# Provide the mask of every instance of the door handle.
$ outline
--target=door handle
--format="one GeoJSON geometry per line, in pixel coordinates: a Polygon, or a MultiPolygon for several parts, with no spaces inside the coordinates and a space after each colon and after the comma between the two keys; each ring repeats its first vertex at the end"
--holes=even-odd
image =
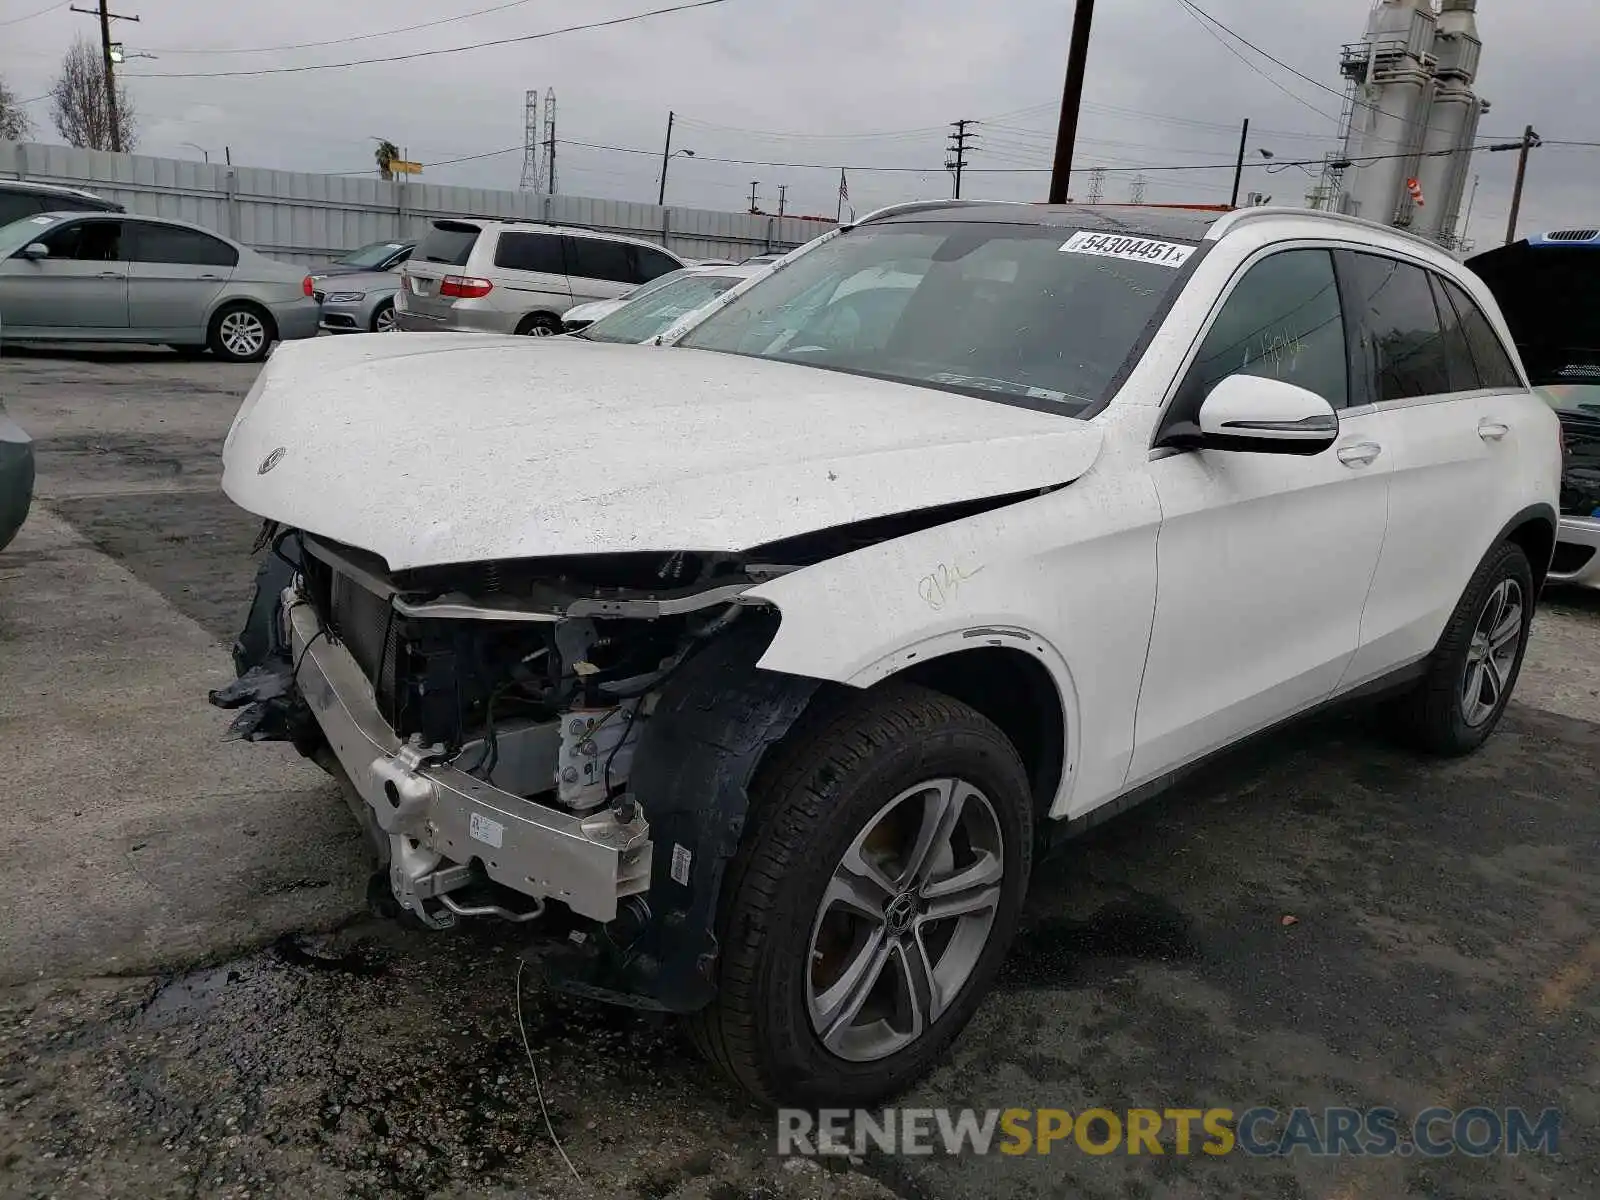
{"type": "Polygon", "coordinates": [[[99,278],[106,279],[117,279],[126,278],[123,273],[115,271],[103,271],[99,273],[99,278]]]}
{"type": "Polygon", "coordinates": [[[221,276],[214,274],[204,274],[198,277],[201,281],[216,281],[222,278],[221,276]]]}
{"type": "Polygon", "coordinates": [[[1365,467],[1376,461],[1382,451],[1382,447],[1376,443],[1366,442],[1342,447],[1336,451],[1337,456],[1342,463],[1351,467],[1365,467]]]}
{"type": "Polygon", "coordinates": [[[1485,419],[1478,424],[1478,435],[1486,442],[1502,440],[1509,434],[1509,427],[1505,424],[1485,419]]]}

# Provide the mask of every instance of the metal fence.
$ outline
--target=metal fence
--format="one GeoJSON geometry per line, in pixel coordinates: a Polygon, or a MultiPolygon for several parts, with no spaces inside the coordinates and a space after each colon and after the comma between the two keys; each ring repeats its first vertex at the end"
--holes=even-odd
{"type": "Polygon", "coordinates": [[[651,239],[686,257],[738,259],[767,250],[790,249],[833,228],[828,222],[555,195],[283,171],[79,149],[65,146],[0,141],[0,176],[85,188],[122,204],[130,213],[182,219],[210,228],[273,257],[292,262],[316,263],[370,242],[421,236],[433,219],[471,216],[531,220],[609,231],[651,239]]]}

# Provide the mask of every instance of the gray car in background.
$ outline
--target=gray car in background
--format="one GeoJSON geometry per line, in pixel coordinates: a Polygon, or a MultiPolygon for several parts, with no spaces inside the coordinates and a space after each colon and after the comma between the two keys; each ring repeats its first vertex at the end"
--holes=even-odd
{"type": "Polygon", "coordinates": [[[314,276],[314,295],[321,307],[321,328],[333,333],[390,332],[396,328],[395,297],[402,280],[396,268],[326,276],[314,276]]]}
{"type": "MultiPolygon", "coordinates": [[[[26,519],[31,503],[35,477],[35,463],[31,439],[6,413],[4,399],[0,396],[0,551],[10,543],[26,519]]],[[[3,328],[0,328],[0,343],[3,343],[3,328]]]]}
{"type": "Polygon", "coordinates": [[[228,361],[247,362],[263,360],[274,341],[313,337],[318,331],[319,311],[310,277],[300,268],[272,260],[244,246],[184,221],[106,213],[50,212],[0,226],[0,320],[14,340],[162,343],[187,354],[209,351],[228,361]]]}

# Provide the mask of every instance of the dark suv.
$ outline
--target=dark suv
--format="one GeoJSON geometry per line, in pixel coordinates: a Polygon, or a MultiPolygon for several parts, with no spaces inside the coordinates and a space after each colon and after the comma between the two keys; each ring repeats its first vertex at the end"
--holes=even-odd
{"type": "Polygon", "coordinates": [[[53,185],[16,180],[0,180],[0,226],[42,213],[76,211],[97,211],[124,212],[123,206],[86,191],[53,185]]]}

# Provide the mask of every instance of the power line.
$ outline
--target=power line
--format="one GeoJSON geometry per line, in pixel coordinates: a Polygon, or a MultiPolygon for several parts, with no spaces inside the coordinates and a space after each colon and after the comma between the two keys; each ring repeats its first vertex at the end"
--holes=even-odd
{"type": "MultiPolygon", "coordinates": [[[[1331,87],[1287,64],[1240,35],[1189,0],[1176,0],[1193,14],[1215,26],[1244,45],[1290,73],[1343,101],[1347,98],[1346,93],[1331,87]]],[[[1414,123],[1407,118],[1387,112],[1359,99],[1352,99],[1353,106],[1367,109],[1382,116],[1408,124],[1414,123]]]]}
{"type": "Polygon", "coordinates": [[[453,54],[490,47],[531,42],[570,33],[621,25],[658,16],[719,5],[728,0],[694,0],[688,2],[635,14],[529,34],[495,39],[464,45],[334,63],[208,72],[162,72],[133,74],[126,78],[202,78],[247,77],[309,72],[402,61],[453,54]]]}
{"type": "Polygon", "coordinates": [[[704,129],[737,133],[768,140],[857,140],[888,139],[919,135],[941,134],[946,127],[940,126],[884,131],[835,134],[816,134],[759,130],[728,126],[680,115],[677,120],[682,124],[704,129]]]}
{"type": "MultiPolygon", "coordinates": [[[[889,172],[896,173],[936,174],[944,170],[943,165],[926,167],[857,165],[837,163],[808,163],[785,161],[740,159],[697,154],[694,160],[752,166],[786,167],[797,169],[810,169],[889,172]]],[[[561,138],[562,144],[615,152],[656,156],[660,151],[592,143],[561,138]]]]}
{"type": "Polygon", "coordinates": [[[167,55],[204,55],[265,53],[323,47],[369,40],[435,27],[521,6],[532,0],[510,0],[508,2],[462,14],[386,30],[320,41],[260,47],[169,48],[153,47],[155,53],[167,55]]]}
{"type": "Polygon", "coordinates": [[[1179,0],[1184,4],[1185,10],[1196,23],[1231,54],[1289,98],[1335,124],[1339,124],[1339,119],[1311,104],[1274,79],[1255,63],[1248,59],[1235,47],[1227,42],[1214,30],[1202,20],[1200,11],[1185,0],[1179,0]]]}
{"type": "Polygon", "coordinates": [[[47,7],[22,16],[0,20],[0,27],[8,26],[24,22],[69,6],[67,0],[60,0],[60,2],[52,4],[47,7]]]}

